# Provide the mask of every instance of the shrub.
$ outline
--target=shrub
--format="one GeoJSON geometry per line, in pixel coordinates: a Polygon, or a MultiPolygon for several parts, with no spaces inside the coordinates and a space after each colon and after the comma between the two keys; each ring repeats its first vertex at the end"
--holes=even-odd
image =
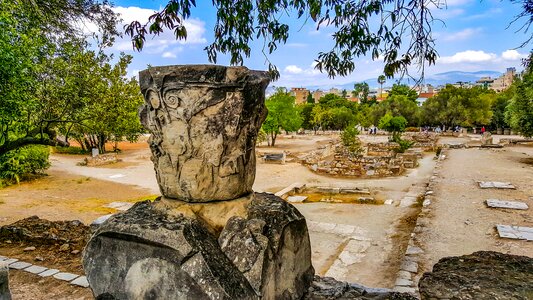
{"type": "Polygon", "coordinates": [[[362,153],[363,151],[360,140],[357,136],[359,132],[356,128],[349,126],[341,133],[341,141],[342,143],[350,153],[354,155],[358,155],[362,153]]]}
{"type": "Polygon", "coordinates": [[[76,154],[74,155],[82,154],[86,154],[90,152],[86,151],[79,147],[75,147],[69,146],[71,147],[65,147],[57,146],[53,148],[53,152],[55,153],[64,154],[76,154]]]}
{"type": "Polygon", "coordinates": [[[0,156],[0,179],[9,182],[20,182],[23,177],[27,175],[41,173],[50,166],[49,160],[48,160],[50,151],[48,147],[39,145],[28,145],[15,150],[10,151],[0,156]]]}
{"type": "Polygon", "coordinates": [[[394,149],[396,153],[403,153],[408,149],[415,143],[401,138],[401,133],[394,133],[391,140],[399,145],[399,147],[394,149]]]}
{"type": "Polygon", "coordinates": [[[418,127],[408,127],[404,129],[406,130],[404,131],[409,132],[418,132],[420,131],[418,127]]]}

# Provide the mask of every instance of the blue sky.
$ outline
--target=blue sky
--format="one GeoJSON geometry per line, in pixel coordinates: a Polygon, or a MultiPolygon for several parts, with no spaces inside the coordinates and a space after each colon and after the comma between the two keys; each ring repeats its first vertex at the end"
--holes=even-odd
{"type": "MultiPolygon", "coordinates": [[[[520,6],[507,1],[491,0],[448,0],[446,9],[433,9],[434,16],[445,23],[436,22],[433,27],[434,36],[440,57],[434,66],[426,67],[426,75],[452,71],[475,71],[488,70],[504,72],[506,67],[516,67],[521,70],[521,60],[529,51],[530,45],[520,49],[516,49],[529,35],[523,32],[516,32],[524,21],[507,28],[509,24],[520,11],[520,6]]],[[[281,72],[281,78],[273,85],[286,87],[316,85],[331,86],[378,77],[382,72],[383,64],[379,61],[373,61],[367,57],[361,57],[356,62],[356,70],[348,76],[331,79],[313,68],[313,63],[320,51],[328,51],[333,44],[331,34],[335,28],[321,28],[318,32],[313,21],[305,23],[303,19],[284,18],[290,27],[290,36],[287,44],[281,46],[269,58],[281,72]]],[[[141,52],[134,52],[128,39],[118,40],[110,51],[117,53],[122,51],[134,56],[128,72],[132,76],[149,65],[198,64],[209,63],[203,48],[213,40],[213,27],[216,20],[216,11],[208,0],[200,0],[186,23],[189,38],[185,41],[176,41],[170,31],[154,38],[148,37],[145,47],[141,52]]],[[[115,0],[115,10],[127,24],[135,19],[144,22],[152,12],[165,5],[167,1],[155,1],[115,0]]],[[[265,58],[261,51],[263,41],[253,41],[251,57],[245,60],[245,65],[252,69],[267,69],[265,58]]],[[[228,65],[229,59],[220,54],[218,64],[228,65]]]]}

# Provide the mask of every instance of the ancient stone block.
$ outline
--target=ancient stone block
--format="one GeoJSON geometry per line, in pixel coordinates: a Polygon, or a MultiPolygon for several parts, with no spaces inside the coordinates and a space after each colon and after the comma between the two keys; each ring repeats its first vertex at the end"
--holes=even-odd
{"type": "Polygon", "coordinates": [[[158,182],[163,196],[190,202],[202,202],[234,199],[250,193],[255,177],[255,139],[267,112],[264,102],[264,92],[269,81],[268,72],[252,71],[244,67],[229,67],[210,65],[183,65],[178,66],[152,67],[139,73],[141,90],[145,98],[146,103],[141,111],[141,123],[152,133],[149,142],[158,182]]]}
{"type": "Polygon", "coordinates": [[[424,274],[419,283],[419,291],[422,299],[477,299],[481,300],[496,299],[531,299],[531,293],[533,289],[533,258],[488,251],[480,251],[472,254],[458,257],[445,257],[433,266],[432,272],[424,274]]]}
{"type": "Polygon", "coordinates": [[[0,299],[3,300],[11,300],[11,294],[9,288],[9,269],[7,263],[1,262],[0,263],[0,299]]]}
{"type": "Polygon", "coordinates": [[[87,277],[95,297],[104,295],[118,299],[148,298],[169,299],[187,298],[192,299],[300,299],[309,287],[314,272],[311,262],[311,250],[305,219],[293,206],[280,198],[270,194],[256,194],[248,198],[218,203],[190,204],[174,200],[159,199],[153,202],[140,202],[128,211],[113,216],[98,229],[85,250],[83,262],[87,277]]]}

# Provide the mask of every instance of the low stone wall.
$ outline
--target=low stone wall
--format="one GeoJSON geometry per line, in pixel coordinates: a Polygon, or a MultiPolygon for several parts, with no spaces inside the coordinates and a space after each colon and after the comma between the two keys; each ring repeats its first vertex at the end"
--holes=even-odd
{"type": "Polygon", "coordinates": [[[100,155],[93,157],[89,157],[85,158],[82,162],[79,163],[79,165],[84,166],[90,166],[88,167],[98,166],[116,163],[121,161],[117,156],[116,154],[102,154],[104,155],[100,155]]]}
{"type": "Polygon", "coordinates": [[[381,143],[368,143],[367,146],[367,156],[394,156],[395,152],[394,150],[399,147],[398,143],[392,142],[385,142],[381,143]]]}
{"type": "Polygon", "coordinates": [[[337,152],[332,161],[321,161],[310,166],[310,168],[317,173],[340,176],[351,176],[365,178],[376,178],[401,175],[404,171],[403,159],[392,156],[352,156],[337,152]]]}

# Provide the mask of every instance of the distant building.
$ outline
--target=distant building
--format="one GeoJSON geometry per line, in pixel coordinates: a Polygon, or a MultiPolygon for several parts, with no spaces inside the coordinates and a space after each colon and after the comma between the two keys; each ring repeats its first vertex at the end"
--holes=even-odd
{"type": "Polygon", "coordinates": [[[436,95],[437,95],[437,91],[436,93],[434,90],[431,92],[420,93],[419,92],[418,97],[416,100],[418,106],[422,106],[425,101],[430,98],[436,95]]]}
{"type": "Polygon", "coordinates": [[[290,94],[296,98],[295,101],[296,104],[306,103],[307,101],[307,97],[310,93],[310,91],[305,88],[291,88],[291,90],[290,94]]]}
{"type": "Polygon", "coordinates": [[[510,87],[516,75],[516,69],[514,68],[507,68],[506,73],[494,80],[490,87],[493,91],[499,92],[503,91],[510,87]]]}
{"type": "Polygon", "coordinates": [[[503,91],[510,87],[514,79],[517,76],[515,67],[510,67],[512,68],[507,68],[505,73],[501,76],[499,78],[493,79],[490,77],[483,77],[476,81],[476,84],[484,87],[488,89],[491,89],[497,92],[503,91]]]}
{"type": "Polygon", "coordinates": [[[477,85],[483,86],[483,87],[488,89],[492,84],[494,81],[495,80],[490,77],[481,77],[480,79],[476,81],[477,85]]]}
{"type": "Polygon", "coordinates": [[[342,96],[342,90],[341,90],[337,88],[332,88],[327,92],[330,94],[335,94],[339,96],[342,96]]]}
{"type": "Polygon", "coordinates": [[[315,101],[315,103],[318,103],[320,98],[322,98],[325,94],[324,92],[320,90],[317,90],[312,93],[312,96],[315,101]]]}

